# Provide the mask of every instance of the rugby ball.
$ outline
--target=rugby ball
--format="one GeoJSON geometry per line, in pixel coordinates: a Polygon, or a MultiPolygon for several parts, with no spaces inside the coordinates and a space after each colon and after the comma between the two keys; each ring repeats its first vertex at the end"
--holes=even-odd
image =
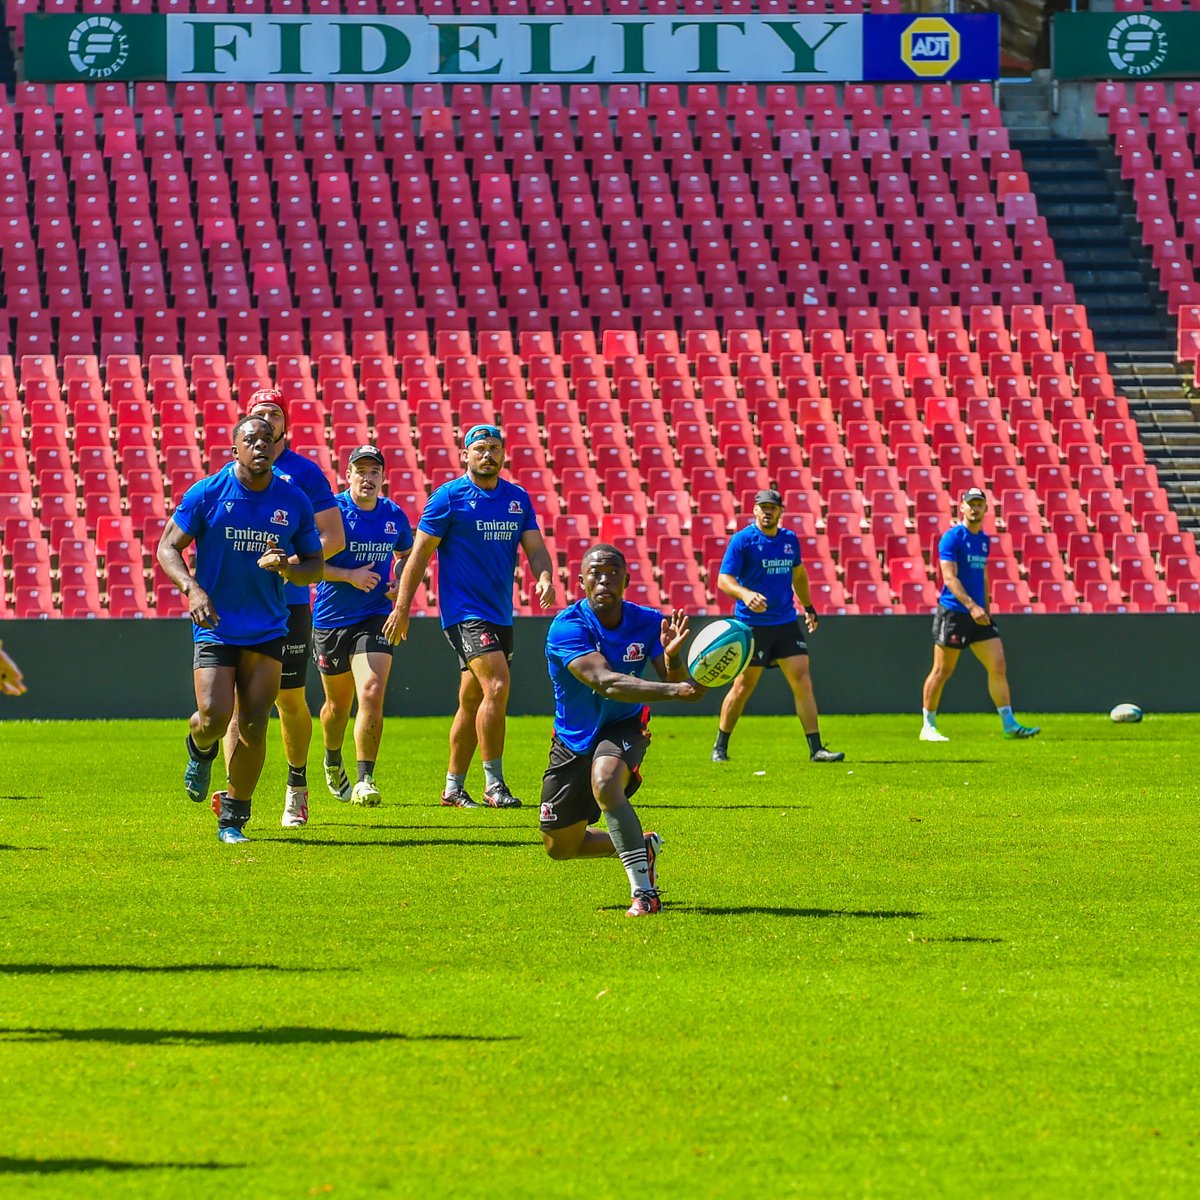
{"type": "Polygon", "coordinates": [[[1122,703],[1115,706],[1110,713],[1111,721],[1118,723],[1137,723],[1143,719],[1143,710],[1137,705],[1130,703],[1122,703]]]}
{"type": "Polygon", "coordinates": [[[730,618],[723,618],[710,623],[696,636],[688,653],[688,670],[694,681],[705,687],[717,687],[729,683],[745,668],[753,652],[753,635],[751,629],[743,622],[730,618]]]}

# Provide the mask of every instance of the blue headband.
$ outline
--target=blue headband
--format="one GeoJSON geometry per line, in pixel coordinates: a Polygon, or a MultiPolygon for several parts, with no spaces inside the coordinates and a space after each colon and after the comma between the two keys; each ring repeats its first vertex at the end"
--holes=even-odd
{"type": "Polygon", "coordinates": [[[494,438],[503,442],[504,438],[501,430],[498,426],[489,424],[478,424],[469,429],[464,438],[464,449],[469,447],[476,441],[486,438],[494,438]]]}

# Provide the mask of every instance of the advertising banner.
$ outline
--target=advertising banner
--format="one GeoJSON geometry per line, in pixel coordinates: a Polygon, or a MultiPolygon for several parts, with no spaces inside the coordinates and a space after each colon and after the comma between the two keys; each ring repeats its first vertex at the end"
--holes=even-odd
{"type": "Polygon", "coordinates": [[[39,81],[127,79],[212,82],[670,82],[815,82],[897,79],[995,78],[998,73],[999,21],[995,14],[943,17],[812,14],[784,16],[526,16],[292,16],[188,13],[156,16],[32,14],[26,16],[26,78],[39,81]]]}
{"type": "Polygon", "coordinates": [[[1172,13],[1146,11],[1129,13],[1058,13],[1052,19],[1052,74],[1064,80],[1098,79],[1200,78],[1200,12],[1172,13]]]}

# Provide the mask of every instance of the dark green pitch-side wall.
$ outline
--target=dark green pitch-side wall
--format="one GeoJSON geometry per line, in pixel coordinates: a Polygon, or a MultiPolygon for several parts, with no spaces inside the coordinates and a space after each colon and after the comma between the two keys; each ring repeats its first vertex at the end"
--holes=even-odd
{"type": "MultiPolygon", "coordinates": [[[[1200,711],[1197,652],[1200,647],[1200,614],[1146,615],[1011,616],[1001,620],[1016,705],[1022,711],[1106,711],[1119,701],[1134,701],[1151,711],[1200,711]]],[[[30,692],[21,699],[0,698],[0,719],[181,718],[192,711],[190,626],[185,620],[0,622],[0,636],[25,673],[30,692]]],[[[920,686],[931,660],[928,617],[830,617],[810,641],[818,702],[823,713],[914,712],[920,708],[920,686]]],[[[388,715],[450,714],[455,706],[458,675],[455,660],[434,619],[414,620],[408,643],[399,648],[389,687],[388,715]]],[[[512,714],[550,713],[552,701],[542,650],[546,620],[533,618],[517,622],[512,714]]],[[[943,711],[980,711],[989,707],[983,670],[968,654],[946,690],[943,711]]],[[[768,671],[749,709],[756,713],[790,713],[793,707],[782,679],[768,671]]],[[[700,705],[675,711],[715,714],[721,693],[714,693],[700,705]]],[[[310,671],[309,696],[319,704],[320,687],[315,670],[310,671]]]]}

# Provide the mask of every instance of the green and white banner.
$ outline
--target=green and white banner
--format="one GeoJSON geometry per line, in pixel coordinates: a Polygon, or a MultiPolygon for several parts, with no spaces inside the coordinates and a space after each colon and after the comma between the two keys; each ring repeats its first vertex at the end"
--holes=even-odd
{"type": "Polygon", "coordinates": [[[1140,79],[1160,77],[1200,78],[1200,12],[1174,13],[1144,11],[1129,13],[1057,13],[1052,21],[1052,74],[1062,80],[1093,79],[1140,79]]]}
{"type": "Polygon", "coordinates": [[[994,78],[998,70],[999,20],[992,14],[946,17],[813,14],[775,18],[762,16],[571,16],[565,17],[200,15],[129,16],[121,14],[29,14],[25,20],[25,73],[28,80],[164,79],[173,81],[390,82],[795,82],[875,79],[994,78]]]}

